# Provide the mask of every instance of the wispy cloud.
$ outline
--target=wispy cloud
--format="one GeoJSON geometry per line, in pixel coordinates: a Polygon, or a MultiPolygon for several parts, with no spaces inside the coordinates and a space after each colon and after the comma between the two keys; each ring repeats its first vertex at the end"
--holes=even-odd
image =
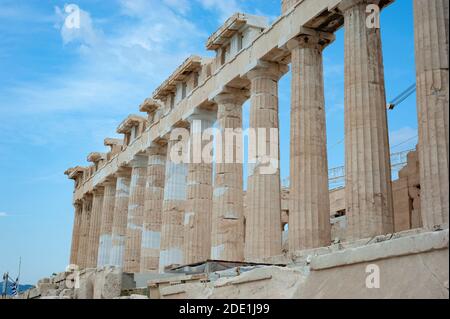
{"type": "Polygon", "coordinates": [[[163,0],[165,4],[174,10],[184,15],[191,11],[191,4],[190,0],[163,0]]]}
{"type": "Polygon", "coordinates": [[[91,16],[88,12],[81,9],[77,10],[77,14],[79,18],[79,24],[77,27],[73,27],[65,22],[68,17],[65,9],[56,6],[55,9],[56,18],[58,19],[58,23],[55,26],[60,29],[61,36],[64,44],[77,41],[84,45],[95,45],[99,41],[100,31],[94,28],[93,23],[91,16]]]}
{"type": "Polygon", "coordinates": [[[205,9],[210,10],[216,11],[219,15],[219,21],[222,22],[224,21],[232,15],[237,12],[242,12],[244,11],[240,3],[236,0],[230,0],[226,1],[220,0],[197,0],[205,9]]]}
{"type": "Polygon", "coordinates": [[[0,212],[0,218],[13,217],[27,217],[32,215],[30,214],[12,214],[4,212],[0,212]]]}
{"type": "MultiPolygon", "coordinates": [[[[170,7],[158,1],[128,0],[119,0],[120,15],[131,20],[126,24],[118,26],[116,32],[106,35],[103,30],[96,26],[90,13],[81,9],[80,29],[68,29],[62,22],[65,16],[62,8],[55,9],[60,22],[61,39],[67,50],[77,50],[79,54],[78,62],[69,65],[62,74],[54,74],[37,82],[19,83],[6,91],[10,96],[14,96],[15,104],[23,106],[17,107],[8,103],[1,103],[10,107],[2,110],[10,114],[19,112],[23,114],[52,112],[83,111],[92,111],[103,112],[106,108],[109,113],[131,107],[131,101],[136,102],[136,97],[142,100],[148,96],[154,88],[168,76],[186,57],[202,48],[206,34],[193,23],[170,9],[170,7]]],[[[132,105],[136,109],[138,105],[132,105]]]]}
{"type": "Polygon", "coordinates": [[[0,88],[0,116],[7,120],[0,124],[3,130],[10,133],[11,139],[8,143],[23,137],[33,144],[44,144],[64,139],[66,135],[78,136],[89,132],[101,141],[105,137],[106,131],[114,133],[116,121],[131,113],[136,113],[139,105],[185,58],[202,50],[207,35],[202,28],[183,15],[190,10],[190,2],[179,0],[152,1],[138,0],[118,0],[116,9],[107,22],[98,23],[98,18],[81,7],[80,29],[68,29],[63,21],[67,15],[64,8],[55,7],[56,32],[60,32],[62,48],[74,57],[61,72],[41,75],[39,81],[17,81],[11,86],[0,88]],[[15,126],[8,125],[21,120],[23,129],[18,132],[15,126]]]}

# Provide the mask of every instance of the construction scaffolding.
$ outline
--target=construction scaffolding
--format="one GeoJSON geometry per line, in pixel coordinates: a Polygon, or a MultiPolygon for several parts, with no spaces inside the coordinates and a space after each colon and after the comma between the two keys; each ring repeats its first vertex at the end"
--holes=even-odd
{"type": "MultiPolygon", "coordinates": [[[[333,168],[329,169],[328,175],[329,183],[329,188],[330,190],[343,187],[345,186],[345,166],[340,166],[333,168]]],[[[397,178],[398,173],[407,163],[407,154],[415,150],[413,149],[403,151],[394,153],[391,154],[391,169],[392,179],[397,178]]],[[[289,177],[282,179],[282,185],[287,188],[290,184],[289,177]]]]}

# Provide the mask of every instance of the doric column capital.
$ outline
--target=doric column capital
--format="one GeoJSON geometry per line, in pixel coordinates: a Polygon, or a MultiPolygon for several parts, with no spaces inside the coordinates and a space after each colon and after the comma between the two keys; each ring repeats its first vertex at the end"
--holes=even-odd
{"type": "Polygon", "coordinates": [[[165,156],[166,154],[167,149],[167,145],[168,144],[164,145],[157,143],[152,143],[146,150],[145,154],[148,156],[158,155],[165,156]]]}
{"type": "Polygon", "coordinates": [[[131,167],[123,166],[122,166],[118,168],[118,169],[114,174],[114,175],[116,178],[125,177],[131,177],[131,167]]]}
{"type": "Polygon", "coordinates": [[[102,186],[97,186],[92,192],[94,196],[100,196],[104,194],[104,187],[102,186]]]}
{"type": "Polygon", "coordinates": [[[75,208],[76,209],[80,209],[82,208],[82,204],[83,204],[82,200],[78,200],[80,199],[76,200],[73,204],[73,205],[75,208]]]}
{"type": "Polygon", "coordinates": [[[289,71],[289,65],[272,62],[263,61],[259,60],[256,64],[252,66],[250,70],[246,74],[247,78],[250,80],[261,77],[267,77],[272,79],[277,82],[281,77],[289,71]]]}
{"type": "Polygon", "coordinates": [[[91,152],[87,157],[87,161],[92,163],[97,164],[101,161],[104,160],[106,160],[107,156],[105,153],[97,152],[91,152]]]}
{"type": "Polygon", "coordinates": [[[217,118],[217,112],[203,109],[196,108],[193,112],[186,117],[186,122],[187,120],[192,127],[193,120],[194,121],[198,120],[202,121],[211,122],[215,122],[217,118]]]}
{"type": "Polygon", "coordinates": [[[380,2],[380,0],[343,0],[339,5],[338,7],[340,11],[344,13],[348,10],[352,8],[357,5],[365,5],[374,4],[378,5],[380,2]]]}
{"type": "Polygon", "coordinates": [[[88,208],[89,206],[92,202],[93,198],[93,194],[91,192],[89,193],[84,194],[82,200],[83,210],[88,208]]]}
{"type": "Polygon", "coordinates": [[[250,94],[249,90],[245,89],[240,89],[234,88],[226,87],[221,90],[221,92],[214,96],[212,99],[215,103],[219,104],[232,104],[241,105],[250,98],[250,94]]]}
{"type": "Polygon", "coordinates": [[[90,192],[84,194],[82,199],[83,201],[87,200],[91,200],[93,196],[94,195],[90,192]]]}
{"type": "Polygon", "coordinates": [[[332,33],[317,31],[313,29],[306,28],[302,28],[302,29],[298,36],[287,43],[287,48],[291,51],[299,47],[302,48],[311,48],[315,49],[322,50],[331,43],[335,40],[335,35],[332,33]]]}
{"type": "Polygon", "coordinates": [[[113,176],[108,176],[101,184],[101,186],[105,187],[107,186],[111,186],[116,184],[116,177],[112,175],[113,176]]]}
{"type": "Polygon", "coordinates": [[[138,154],[140,155],[135,155],[131,161],[130,162],[130,166],[133,168],[143,168],[147,167],[148,161],[148,156],[145,154],[138,154]]]}

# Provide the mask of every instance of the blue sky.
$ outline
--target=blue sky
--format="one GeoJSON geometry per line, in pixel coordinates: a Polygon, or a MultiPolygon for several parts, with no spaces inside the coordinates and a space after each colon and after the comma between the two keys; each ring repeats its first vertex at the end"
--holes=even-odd
{"type": "MultiPolygon", "coordinates": [[[[22,282],[35,283],[39,278],[63,270],[68,262],[73,218],[73,209],[71,203],[73,184],[63,173],[68,167],[87,164],[86,157],[89,152],[104,150],[103,138],[115,136],[116,126],[130,113],[138,113],[138,106],[189,54],[212,55],[204,50],[206,40],[228,16],[237,11],[268,16],[271,20],[280,14],[280,0],[78,0],[71,2],[51,0],[0,0],[0,131],[2,135],[0,142],[0,272],[9,271],[16,275],[19,256],[22,256],[22,282]],[[82,9],[81,28],[74,33],[63,29],[64,5],[72,2],[82,9]]],[[[385,68],[387,99],[391,99],[415,82],[412,0],[398,0],[383,12],[381,20],[385,68]]],[[[339,142],[344,138],[343,94],[344,68],[343,30],[339,30],[334,43],[324,51],[324,63],[328,141],[330,168],[344,164],[344,144],[339,142]]],[[[417,128],[415,96],[411,97],[389,114],[390,145],[394,146],[406,140],[411,140],[396,147],[392,151],[401,151],[415,147],[417,128]]],[[[281,170],[283,178],[289,175],[289,123],[290,73],[280,81],[281,170]]],[[[248,125],[249,106],[246,102],[244,124],[248,125]]]]}

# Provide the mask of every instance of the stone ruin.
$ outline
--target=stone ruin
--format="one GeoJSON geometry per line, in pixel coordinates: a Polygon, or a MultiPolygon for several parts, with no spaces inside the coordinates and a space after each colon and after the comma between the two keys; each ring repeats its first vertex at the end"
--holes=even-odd
{"type": "MultiPolygon", "coordinates": [[[[109,152],[88,154],[89,165],[69,168],[65,174],[76,182],[73,199],[75,210],[70,262],[79,269],[39,281],[37,287],[23,294],[24,298],[394,298],[448,298],[448,158],[448,0],[414,0],[418,124],[419,140],[417,151],[409,154],[407,166],[400,172],[398,181],[391,181],[384,73],[380,28],[367,25],[367,8],[387,9],[393,0],[282,0],[282,14],[270,26],[265,18],[241,13],[234,14],[207,40],[206,48],[216,52],[215,58],[190,57],[138,108],[144,115],[129,115],[116,130],[124,139],[104,139],[109,152]],[[240,163],[175,163],[169,155],[180,139],[171,133],[180,128],[203,133],[215,124],[220,131],[242,128],[242,104],[250,98],[250,128],[278,129],[278,81],[289,69],[290,64],[292,69],[290,183],[288,189],[281,186],[279,168],[266,175],[261,161],[248,167],[247,191],[243,190],[243,169],[240,163]],[[334,31],[345,28],[345,188],[329,192],[322,59],[322,50],[334,42],[334,31]],[[379,289],[367,289],[367,270],[377,266],[382,275],[379,289]],[[78,288],[68,288],[68,277],[78,275],[78,288]]],[[[278,152],[269,163],[280,161],[278,152]]]]}

